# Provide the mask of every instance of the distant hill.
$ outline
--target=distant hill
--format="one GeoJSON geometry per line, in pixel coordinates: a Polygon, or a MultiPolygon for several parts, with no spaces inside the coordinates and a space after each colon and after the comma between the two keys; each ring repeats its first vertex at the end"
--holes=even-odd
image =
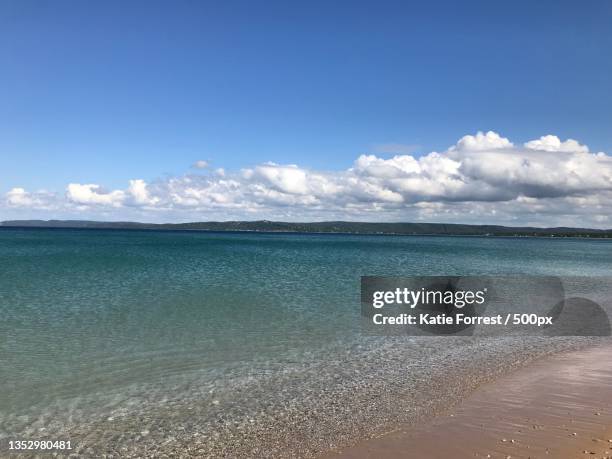
{"type": "Polygon", "coordinates": [[[257,221],[196,222],[172,224],[161,224],[130,222],[106,222],[79,220],[14,220],[1,222],[0,227],[113,229],[139,230],[181,230],[226,231],[277,232],[366,234],[411,235],[463,235],[486,236],[523,236],[612,238],[612,229],[605,230],[561,227],[549,228],[527,227],[510,227],[494,225],[477,225],[430,223],[378,223],[337,221],[302,223],[278,222],[263,220],[257,221]]]}

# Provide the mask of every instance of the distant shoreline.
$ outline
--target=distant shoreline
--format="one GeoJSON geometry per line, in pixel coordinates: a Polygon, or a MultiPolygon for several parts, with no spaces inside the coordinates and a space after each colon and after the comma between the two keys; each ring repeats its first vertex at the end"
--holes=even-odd
{"type": "Polygon", "coordinates": [[[369,236],[385,235],[390,236],[457,236],[480,237],[507,237],[514,238],[523,237],[601,239],[612,239],[612,229],[571,228],[567,227],[544,228],[532,227],[510,227],[494,225],[476,225],[429,223],[382,223],[360,222],[321,222],[299,223],[265,221],[196,222],[171,224],[167,223],[112,222],[69,220],[13,220],[0,222],[0,229],[69,229],[120,230],[169,231],[196,231],[216,233],[251,233],[274,234],[358,235],[369,236]]]}
{"type": "Polygon", "coordinates": [[[438,237],[471,238],[526,239],[573,239],[601,241],[607,241],[612,238],[612,235],[599,236],[563,235],[511,235],[499,234],[501,235],[485,234],[463,234],[409,233],[374,233],[342,232],[318,232],[312,231],[308,232],[298,231],[279,230],[275,231],[271,230],[220,230],[198,229],[139,228],[79,227],[11,226],[0,226],[0,231],[5,230],[64,230],[87,231],[106,231],[113,232],[117,231],[175,233],[196,233],[219,234],[251,234],[274,235],[319,236],[375,236],[412,237],[438,237]]]}

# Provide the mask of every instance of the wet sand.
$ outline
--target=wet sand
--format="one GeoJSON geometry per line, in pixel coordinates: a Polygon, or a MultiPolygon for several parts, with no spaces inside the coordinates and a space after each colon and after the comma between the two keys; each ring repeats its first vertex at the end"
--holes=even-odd
{"type": "Polygon", "coordinates": [[[358,459],[375,458],[531,458],[612,458],[612,345],[607,345],[561,354],[537,361],[494,382],[483,385],[451,410],[425,423],[418,425],[408,425],[391,432],[340,451],[331,451],[321,457],[328,458],[358,459]]]}

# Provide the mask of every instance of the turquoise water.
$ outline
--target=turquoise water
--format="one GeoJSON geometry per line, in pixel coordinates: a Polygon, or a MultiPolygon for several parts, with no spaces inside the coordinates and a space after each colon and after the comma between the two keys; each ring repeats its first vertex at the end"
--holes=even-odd
{"type": "Polygon", "coordinates": [[[360,275],[474,275],[483,274],[610,275],[612,271],[612,242],[570,239],[321,235],[88,230],[2,229],[0,233],[0,413],[14,417],[40,407],[75,403],[74,399],[108,403],[103,395],[137,391],[149,383],[169,384],[176,377],[217,383],[244,375],[267,375],[304,361],[322,361],[360,340],[359,291],[360,275]]]}

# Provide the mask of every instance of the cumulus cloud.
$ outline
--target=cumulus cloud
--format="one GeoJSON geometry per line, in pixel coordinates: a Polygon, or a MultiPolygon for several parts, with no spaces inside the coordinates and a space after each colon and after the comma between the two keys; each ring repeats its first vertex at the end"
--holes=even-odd
{"type": "Polygon", "coordinates": [[[470,151],[494,150],[513,147],[513,144],[507,139],[492,131],[489,131],[485,133],[479,132],[475,135],[467,135],[461,138],[452,149],[470,151]]]}
{"type": "Polygon", "coordinates": [[[209,174],[189,174],[146,182],[141,179],[131,180],[125,190],[105,190],[98,184],[68,184],[65,196],[29,193],[22,188],[15,188],[6,193],[6,205],[15,208],[55,207],[66,212],[112,210],[116,213],[140,212],[137,216],[145,221],[152,211],[171,220],[200,219],[269,218],[293,220],[330,219],[460,221],[553,226],[559,224],[571,225],[612,226],[608,215],[612,215],[612,157],[604,153],[591,153],[587,147],[572,139],[561,141],[558,137],[547,135],[518,145],[496,133],[489,131],[466,136],[444,151],[418,156],[402,154],[384,158],[371,154],[360,155],[349,168],[338,171],[311,170],[295,165],[267,163],[233,172],[219,169],[209,174]]]}
{"type": "Polygon", "coordinates": [[[151,195],[147,184],[143,179],[139,179],[129,181],[128,195],[131,199],[134,205],[153,206],[158,203],[160,199],[151,195]]]}
{"type": "Polygon", "coordinates": [[[258,166],[253,169],[244,170],[243,176],[249,180],[266,183],[277,191],[287,194],[298,195],[303,195],[311,192],[306,171],[295,165],[281,166],[270,162],[269,164],[258,166]]]}
{"type": "Polygon", "coordinates": [[[6,195],[6,200],[8,205],[16,207],[27,206],[33,206],[35,202],[33,198],[31,193],[26,192],[24,188],[17,187],[10,190],[6,195]]]}
{"type": "Polygon", "coordinates": [[[73,203],[87,205],[108,205],[118,207],[122,205],[125,198],[125,192],[120,190],[116,190],[108,192],[103,191],[100,185],[94,184],[82,184],[72,183],[68,185],[66,192],[67,199],[73,203]]]}
{"type": "Polygon", "coordinates": [[[54,194],[46,191],[30,192],[26,191],[24,188],[16,187],[9,190],[6,194],[6,203],[9,208],[24,208],[45,209],[49,209],[53,208],[55,198],[54,194]]]}
{"type": "Polygon", "coordinates": [[[533,140],[525,143],[526,148],[534,150],[540,150],[552,152],[558,151],[562,152],[583,153],[589,152],[588,147],[579,144],[576,140],[568,139],[563,142],[556,136],[552,135],[545,135],[536,140],[533,140]]]}

